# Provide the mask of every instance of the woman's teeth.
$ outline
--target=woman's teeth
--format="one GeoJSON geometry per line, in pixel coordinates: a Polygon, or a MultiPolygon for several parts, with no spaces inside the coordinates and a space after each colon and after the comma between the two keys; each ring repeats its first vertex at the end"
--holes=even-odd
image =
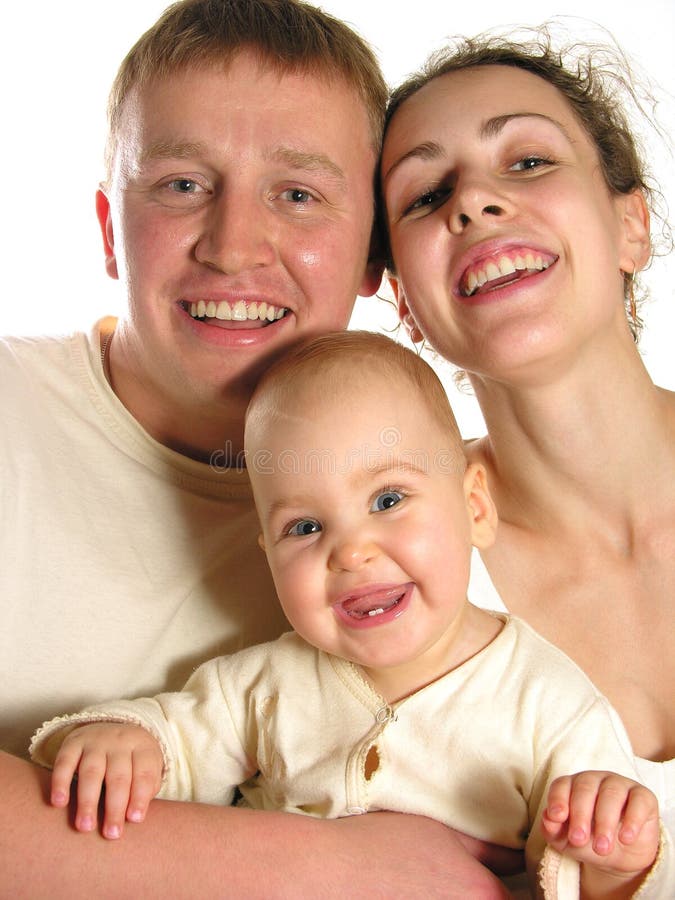
{"type": "Polygon", "coordinates": [[[499,281],[501,286],[510,275],[522,277],[522,273],[533,274],[547,269],[555,260],[532,252],[528,252],[511,257],[504,255],[493,261],[489,261],[478,268],[470,269],[464,274],[461,292],[465,296],[469,297],[483,289],[490,290],[499,281]]]}

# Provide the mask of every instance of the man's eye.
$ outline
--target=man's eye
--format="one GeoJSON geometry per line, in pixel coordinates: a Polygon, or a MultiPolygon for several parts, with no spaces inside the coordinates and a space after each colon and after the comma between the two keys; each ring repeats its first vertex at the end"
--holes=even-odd
{"type": "Polygon", "coordinates": [[[302,204],[310,202],[313,198],[312,194],[299,188],[292,188],[283,192],[282,196],[286,199],[295,204],[302,204]]]}
{"type": "Polygon", "coordinates": [[[519,160],[510,167],[510,171],[530,171],[551,164],[551,160],[536,156],[530,156],[519,160]]]}
{"type": "Polygon", "coordinates": [[[389,509],[396,505],[404,499],[404,496],[400,491],[388,490],[377,495],[372,504],[370,511],[375,512],[384,511],[389,509]]]}
{"type": "Polygon", "coordinates": [[[312,519],[303,519],[295,522],[287,529],[286,534],[290,536],[304,536],[320,532],[322,530],[320,523],[312,519]]]}
{"type": "Polygon", "coordinates": [[[201,187],[193,180],[185,178],[177,179],[170,182],[168,186],[177,193],[181,193],[188,194],[197,192],[201,187]]]}

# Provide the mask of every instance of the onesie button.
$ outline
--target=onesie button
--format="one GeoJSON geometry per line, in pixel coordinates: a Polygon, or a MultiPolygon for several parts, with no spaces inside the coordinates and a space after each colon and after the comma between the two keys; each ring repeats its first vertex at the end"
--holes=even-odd
{"type": "Polygon", "coordinates": [[[375,715],[376,721],[380,724],[385,724],[388,722],[396,720],[396,716],[393,709],[389,706],[385,706],[379,709],[378,709],[375,715]]]}

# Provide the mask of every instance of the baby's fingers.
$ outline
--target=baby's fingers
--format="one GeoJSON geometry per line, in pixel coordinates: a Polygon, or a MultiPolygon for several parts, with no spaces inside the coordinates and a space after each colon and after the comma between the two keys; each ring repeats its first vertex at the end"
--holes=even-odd
{"type": "Polygon", "coordinates": [[[613,850],[617,833],[626,805],[629,787],[633,783],[623,777],[607,774],[599,784],[593,819],[592,848],[600,856],[607,856],[613,850]]]}
{"type": "Polygon", "coordinates": [[[658,824],[659,812],[657,799],[651,791],[642,785],[635,783],[631,788],[624,808],[623,819],[618,835],[621,843],[625,845],[632,845],[636,840],[647,822],[655,822],[655,828],[658,832],[658,824]]]}
{"type": "Polygon", "coordinates": [[[159,747],[155,745],[154,747],[136,750],[133,757],[133,777],[126,818],[131,822],[143,822],[150,802],[158,792],[161,784],[163,761],[159,747]]]}
{"type": "Polygon", "coordinates": [[[68,805],[70,798],[71,785],[82,755],[82,746],[65,745],[60,748],[53,765],[51,780],[50,801],[53,806],[64,807],[68,805]]]}
{"type": "Polygon", "coordinates": [[[110,751],[108,754],[105,781],[106,786],[104,814],[102,826],[102,835],[109,839],[116,839],[121,836],[126,816],[130,795],[132,780],[132,757],[130,752],[126,751],[120,752],[110,751]]]}
{"type": "Polygon", "coordinates": [[[87,832],[91,831],[96,827],[98,820],[98,806],[103,784],[105,779],[107,762],[105,753],[96,749],[85,748],[82,752],[79,764],[77,787],[77,807],[75,817],[75,828],[79,831],[87,832]]]}

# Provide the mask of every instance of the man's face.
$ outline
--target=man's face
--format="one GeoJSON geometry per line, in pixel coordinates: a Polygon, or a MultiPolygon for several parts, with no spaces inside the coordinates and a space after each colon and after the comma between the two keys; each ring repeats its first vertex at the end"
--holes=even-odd
{"type": "Polygon", "coordinates": [[[379,270],[367,267],[373,212],[373,174],[376,158],[366,111],[354,90],[338,79],[330,84],[311,75],[283,74],[260,68],[254,58],[243,52],[225,69],[214,67],[183,71],[133,91],[125,103],[109,191],[98,196],[109,274],[122,280],[128,293],[128,312],[116,338],[136,383],[144,385],[145,403],[221,402],[231,396],[246,397],[262,371],[291,345],[310,336],[347,327],[356,294],[371,295],[379,285],[379,270]]]}

